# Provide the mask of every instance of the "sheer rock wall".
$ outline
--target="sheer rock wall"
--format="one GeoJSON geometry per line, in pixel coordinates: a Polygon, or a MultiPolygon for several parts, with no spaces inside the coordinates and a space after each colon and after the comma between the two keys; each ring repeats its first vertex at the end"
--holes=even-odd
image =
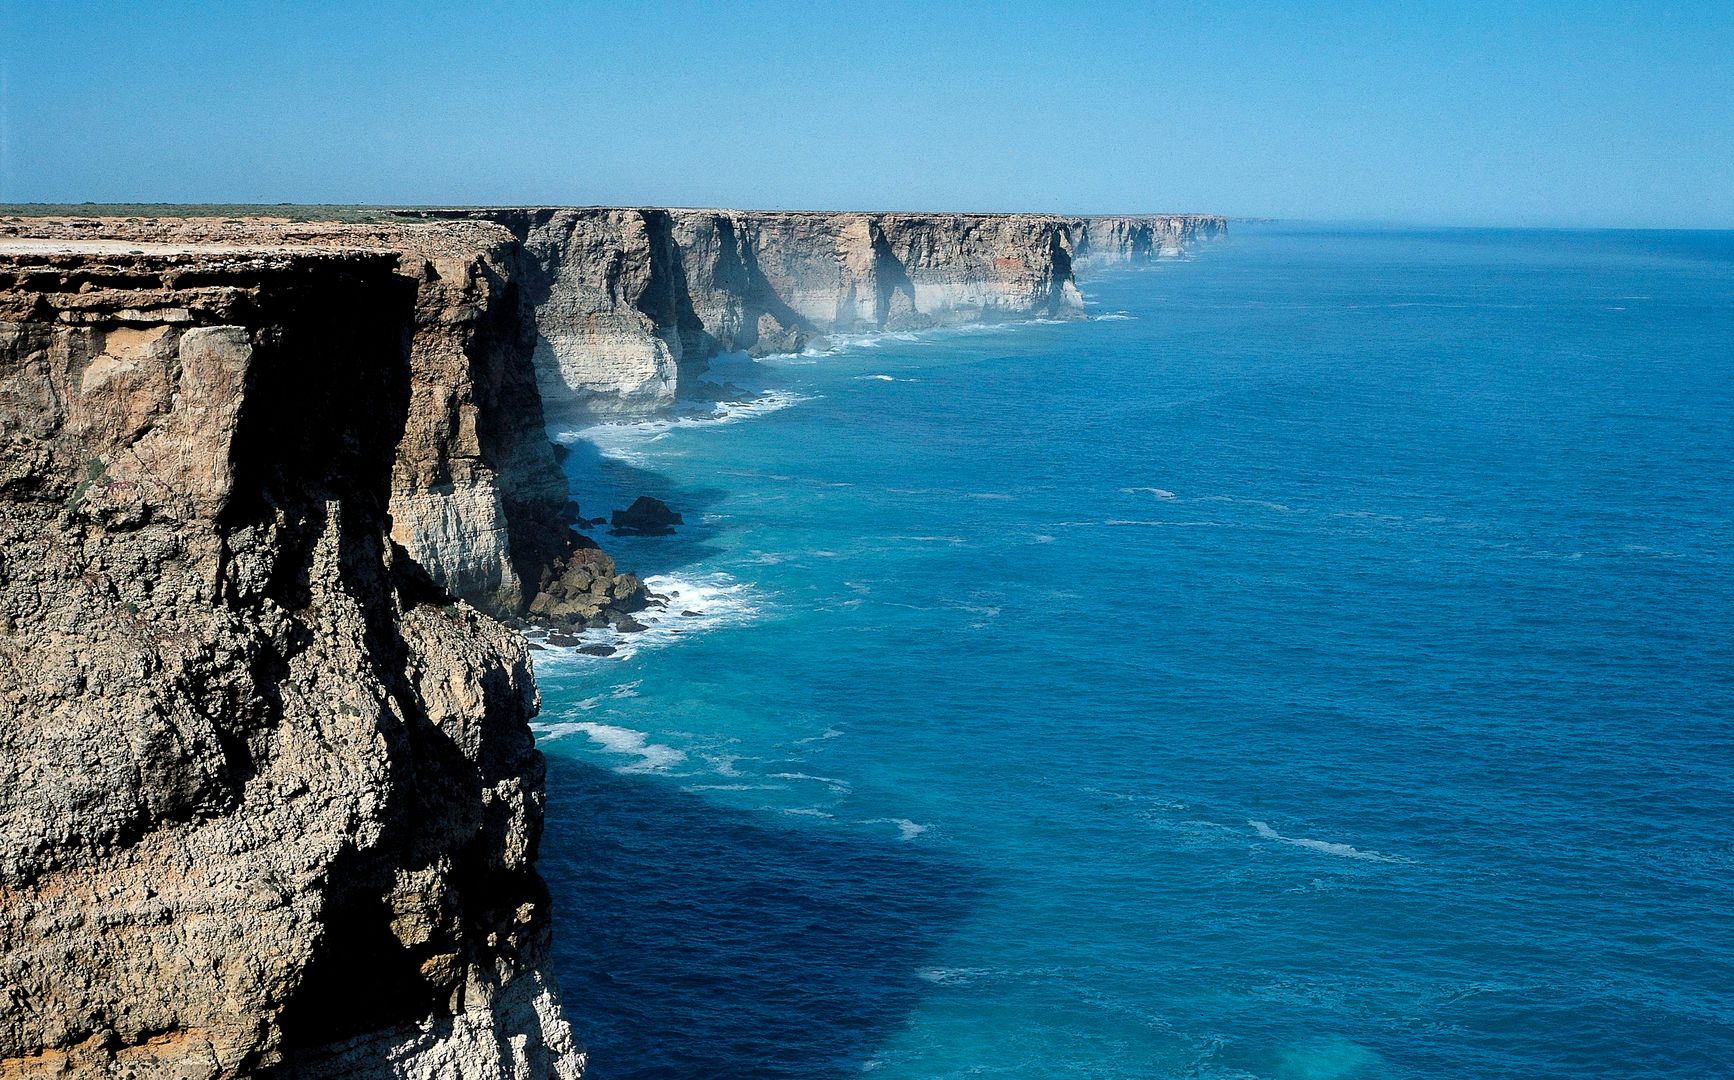
{"type": "Polygon", "coordinates": [[[756,355],[796,352],[827,336],[1033,317],[1082,317],[1083,306],[1073,278],[1068,223],[1049,216],[769,212],[592,208],[424,212],[437,220],[479,220],[503,224],[520,241],[525,258],[524,288],[536,334],[535,363],[545,415],[555,425],[576,426],[599,417],[643,415],[667,408],[710,356],[738,350],[756,355]]]}
{"type": "Polygon", "coordinates": [[[281,248],[265,252],[98,244],[47,252],[0,243],[0,784],[0,1076],[107,1075],[222,1077],[261,1075],[431,1076],[455,1058],[464,1077],[577,1077],[582,1063],[543,964],[549,930],[545,890],[533,867],[542,818],[542,760],[526,724],[538,701],[522,641],[443,593],[390,537],[387,512],[397,451],[413,401],[411,363],[417,292],[389,254],[281,248]]]}

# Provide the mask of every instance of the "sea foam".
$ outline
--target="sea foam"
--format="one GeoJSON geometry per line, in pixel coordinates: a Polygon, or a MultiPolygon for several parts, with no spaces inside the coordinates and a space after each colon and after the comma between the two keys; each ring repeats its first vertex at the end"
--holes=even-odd
{"type": "Polygon", "coordinates": [[[1263,821],[1249,820],[1248,824],[1260,838],[1289,844],[1341,857],[1384,863],[1407,863],[1413,861],[1406,858],[1358,849],[1346,844],[1321,841],[1316,839],[1287,837],[1278,833],[1263,821]]]}
{"type": "Polygon", "coordinates": [[[662,772],[686,760],[686,754],[681,750],[651,741],[647,733],[628,728],[589,721],[565,721],[533,725],[533,729],[540,739],[550,741],[574,734],[583,734],[604,751],[614,754],[639,758],[638,762],[618,767],[616,771],[625,773],[662,772]]]}
{"type": "Polygon", "coordinates": [[[651,575],[642,580],[649,591],[665,598],[661,606],[648,608],[632,615],[646,630],[623,632],[607,627],[585,629],[574,634],[578,645],[562,645],[551,643],[547,629],[528,630],[524,636],[538,646],[537,667],[555,670],[569,666],[632,658],[645,649],[654,649],[676,644],[692,634],[753,621],[764,610],[757,589],[722,572],[700,575],[651,575]],[[614,651],[602,657],[583,652],[584,647],[609,647],[614,651]]]}
{"type": "Polygon", "coordinates": [[[864,820],[863,824],[871,825],[878,824],[889,824],[897,826],[900,840],[907,842],[913,840],[927,831],[929,827],[905,818],[875,818],[864,820]]]}
{"type": "Polygon", "coordinates": [[[582,441],[590,442],[602,457],[629,464],[641,464],[649,459],[648,448],[676,430],[729,424],[764,416],[812,400],[807,396],[784,390],[762,390],[736,400],[701,403],[682,403],[674,414],[635,421],[606,422],[551,433],[555,441],[567,444],[582,441]]]}

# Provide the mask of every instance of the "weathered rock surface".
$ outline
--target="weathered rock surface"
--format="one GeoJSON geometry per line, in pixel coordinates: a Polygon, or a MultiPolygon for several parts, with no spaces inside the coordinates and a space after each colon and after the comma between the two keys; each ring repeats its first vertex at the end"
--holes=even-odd
{"type": "Polygon", "coordinates": [[[426,211],[431,219],[497,221],[520,239],[528,264],[523,279],[537,333],[535,362],[545,414],[551,423],[570,427],[598,417],[645,414],[672,405],[678,389],[719,352],[742,350],[756,355],[797,351],[827,334],[907,329],[998,319],[1082,316],[1082,302],[1072,278],[1070,229],[1063,219],[1040,215],[865,214],[595,208],[426,211]]]}
{"type": "Polygon", "coordinates": [[[554,564],[543,573],[538,593],[530,605],[529,614],[537,622],[577,629],[629,624],[631,615],[648,607],[651,599],[637,575],[618,572],[612,558],[582,538],[574,537],[574,546],[563,562],[554,564]]]}
{"type": "Polygon", "coordinates": [[[23,219],[0,226],[0,236],[106,243],[116,250],[195,244],[241,251],[312,245],[396,254],[397,273],[414,286],[410,406],[394,460],[390,509],[394,538],[450,592],[497,616],[523,613],[542,569],[563,555],[569,493],[545,430],[531,357],[536,335],[515,279],[519,258],[518,242],[503,227],[469,221],[368,225],[203,218],[111,219],[23,219]]]}
{"type": "Polygon", "coordinates": [[[1211,215],[1141,215],[1137,216],[1101,216],[1076,219],[1068,223],[1074,244],[1074,260],[1081,267],[1147,263],[1154,260],[1180,256],[1193,244],[1223,235],[1227,228],[1227,218],[1211,215]]]}
{"type": "Polygon", "coordinates": [[[919,328],[948,323],[1082,314],[1073,263],[1131,263],[1171,255],[1226,228],[1221,218],[1191,215],[1067,219],[1042,215],[802,213],[600,208],[407,211],[402,222],[371,225],[204,218],[82,219],[16,218],[0,223],[0,237],[106,238],[120,251],[141,244],[217,244],[253,248],[308,244],[396,253],[398,274],[415,285],[411,404],[393,464],[391,510],[394,538],[448,591],[498,616],[527,614],[545,576],[568,560],[569,493],[544,429],[667,408],[719,352],[775,353],[800,350],[825,335],[919,328]]]}
{"type": "Polygon", "coordinates": [[[418,288],[390,253],[74,245],[65,254],[0,243],[0,1057],[0,1075],[576,1077],[583,1065],[543,965],[549,931],[545,890],[533,866],[542,818],[542,760],[526,727],[537,697],[521,640],[440,591],[389,536],[387,511],[399,449],[413,403],[411,332],[422,319],[418,288]]]}
{"type": "Polygon", "coordinates": [[[683,524],[683,518],[660,500],[649,496],[640,496],[626,508],[612,511],[610,532],[614,535],[660,536],[672,534],[676,525],[683,524]]]}

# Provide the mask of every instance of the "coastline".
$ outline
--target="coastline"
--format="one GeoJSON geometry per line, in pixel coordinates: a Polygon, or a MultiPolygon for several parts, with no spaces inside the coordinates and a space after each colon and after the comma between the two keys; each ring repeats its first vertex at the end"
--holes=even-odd
{"type": "MultiPolygon", "coordinates": [[[[147,669],[186,664],[166,653],[232,622],[249,646],[206,656],[166,710],[129,705],[125,680],[75,698],[87,723],[99,702],[139,738],[109,746],[115,780],[93,812],[143,815],[118,830],[73,815],[39,862],[8,871],[9,918],[59,918],[67,882],[92,876],[148,889],[150,858],[178,859],[215,837],[300,835],[310,862],[286,869],[233,864],[271,886],[236,910],[223,883],[188,882],[174,903],[209,912],[239,940],[274,940],[258,921],[290,919],[297,930],[261,980],[221,961],[193,980],[161,972],[148,993],[100,975],[82,997],[57,991],[71,971],[34,962],[7,975],[45,1004],[0,1026],[0,1068],[168,1068],[215,1079],[262,1069],[418,1077],[456,1066],[470,1077],[576,1077],[584,1067],[545,962],[551,931],[545,890],[535,868],[543,801],[541,757],[528,736],[537,703],[524,646],[485,615],[519,620],[571,566],[601,567],[602,619],[624,626],[643,587],[566,524],[579,515],[548,431],[580,401],[588,418],[662,410],[729,345],[763,353],[862,325],[827,289],[873,287],[875,332],[901,333],[982,316],[1082,314],[1069,263],[1067,221],[1032,215],[807,215],[793,241],[775,220],[735,213],[680,220],[688,236],[773,235],[750,259],[690,270],[711,292],[672,294],[654,259],[661,212],[552,210],[440,223],[0,218],[9,341],[0,419],[17,444],[0,498],[9,522],[99,559],[168,559],[145,577],[44,603],[7,562],[3,648],[82,655],[79,635],[56,636],[69,603],[135,644],[147,669]],[[314,750],[333,730],[307,687],[344,678],[346,744],[314,750]],[[805,286],[806,235],[818,223],[822,233],[823,290],[805,286]],[[308,397],[340,392],[336,363],[364,381],[336,405],[308,397]],[[475,815],[498,831],[452,855],[475,815]],[[956,260],[934,257],[930,238],[955,229],[956,260]],[[172,607],[143,585],[187,578],[172,607]],[[347,812],[318,823],[303,820],[310,799],[347,812]],[[566,239],[537,250],[530,234],[554,222],[566,239]],[[183,794],[173,777],[207,773],[209,790],[183,794]],[[218,1019],[202,1013],[238,999],[245,1015],[218,1019]],[[449,739],[464,762],[435,777],[449,739]],[[274,680],[264,692],[229,690],[264,673],[274,680]],[[385,416],[362,437],[345,417],[385,416]]],[[[633,636],[608,628],[628,653],[752,606],[732,583],[649,576],[667,590],[695,588],[710,610],[688,617],[680,595],[633,636]]],[[[164,954],[152,937],[174,929],[138,907],[78,940],[90,972],[118,971],[164,954]]],[[[49,762],[53,740],[29,709],[1,725],[18,760],[49,762]]],[[[16,828],[68,781],[51,779],[0,807],[16,828]]],[[[889,821],[912,840],[919,822],[889,821]]]]}

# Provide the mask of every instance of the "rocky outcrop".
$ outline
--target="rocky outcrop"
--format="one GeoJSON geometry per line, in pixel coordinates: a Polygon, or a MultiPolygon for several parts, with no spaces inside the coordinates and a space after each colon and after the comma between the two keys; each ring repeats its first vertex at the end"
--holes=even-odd
{"type": "Polygon", "coordinates": [[[569,492],[546,432],[532,359],[536,335],[517,281],[520,248],[510,233],[496,224],[466,221],[365,225],[206,218],[94,219],[21,219],[0,229],[0,236],[87,242],[98,236],[126,251],[139,244],[262,250],[311,245],[390,254],[397,273],[414,290],[410,353],[410,404],[393,461],[390,510],[394,539],[448,591],[499,617],[523,614],[544,571],[565,556],[568,545],[569,492]]]}
{"type": "Polygon", "coordinates": [[[683,518],[660,500],[649,496],[639,496],[627,508],[614,510],[611,516],[611,535],[663,536],[672,534],[676,525],[684,524],[683,518]]]}
{"type": "Polygon", "coordinates": [[[417,339],[430,324],[460,325],[393,253],[285,248],[261,251],[128,242],[50,246],[0,243],[0,891],[0,1075],[576,1077],[583,1065],[543,964],[549,931],[545,890],[533,867],[542,819],[542,762],[526,725],[538,702],[523,643],[511,633],[445,594],[391,537],[388,513],[414,408],[430,408],[414,378],[417,339]]]}
{"type": "Polygon", "coordinates": [[[758,355],[799,351],[823,336],[1030,317],[1082,317],[1082,301],[1072,278],[1070,231],[1062,219],[1039,215],[940,215],[587,208],[427,211],[431,219],[497,222],[519,239],[526,258],[523,289],[536,330],[535,363],[545,417],[556,426],[575,426],[600,417],[643,414],[667,408],[713,355],[736,350],[758,355]]]}
{"type": "Polygon", "coordinates": [[[528,612],[537,623],[562,627],[571,630],[609,626],[624,629],[634,627],[632,616],[650,606],[651,598],[637,575],[618,572],[612,558],[586,541],[576,544],[564,560],[549,567],[542,576],[539,590],[528,612]]]}
{"type": "Polygon", "coordinates": [[[568,523],[568,489],[546,432],[531,356],[533,342],[515,275],[517,250],[511,238],[496,227],[469,225],[448,230],[402,229],[388,239],[403,254],[400,271],[416,282],[417,305],[411,355],[412,397],[408,421],[394,460],[391,512],[395,537],[451,591],[497,614],[521,612],[530,598],[527,587],[557,555],[568,523]]]}

